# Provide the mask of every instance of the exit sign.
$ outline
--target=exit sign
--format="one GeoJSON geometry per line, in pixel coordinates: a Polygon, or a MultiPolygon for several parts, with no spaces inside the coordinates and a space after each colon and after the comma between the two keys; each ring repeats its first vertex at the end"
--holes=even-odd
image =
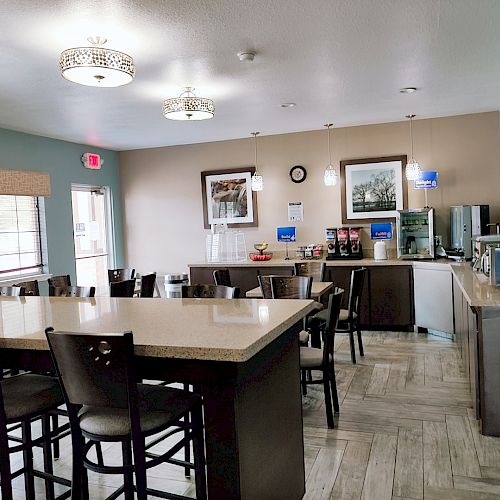
{"type": "Polygon", "coordinates": [[[86,153],[82,155],[81,160],[84,166],[89,169],[96,169],[94,170],[100,169],[103,163],[104,163],[99,154],[91,153],[86,153]]]}

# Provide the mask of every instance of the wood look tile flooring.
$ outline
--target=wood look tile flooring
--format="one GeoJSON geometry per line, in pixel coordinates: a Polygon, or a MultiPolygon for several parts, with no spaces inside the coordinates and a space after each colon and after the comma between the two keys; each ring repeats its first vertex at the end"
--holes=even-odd
{"type": "MultiPolygon", "coordinates": [[[[464,377],[460,356],[454,343],[446,339],[423,334],[384,332],[364,332],[365,358],[359,358],[356,365],[351,364],[347,337],[338,335],[336,341],[336,355],[337,381],[341,406],[334,430],[327,429],[321,386],[308,386],[308,396],[303,398],[306,483],[306,499],[420,500],[467,499],[477,500],[500,499],[500,439],[480,436],[477,421],[472,418],[471,401],[468,384],[464,377]]],[[[149,471],[149,481],[152,487],[195,497],[194,479],[186,479],[181,468],[163,465],[149,471]]],[[[89,474],[91,500],[104,500],[120,483],[120,477],[89,474]]],[[[61,459],[55,463],[56,470],[64,477],[70,477],[70,443],[68,438],[63,442],[61,459]]],[[[120,449],[111,444],[103,453],[117,462],[120,457],[120,449]]],[[[24,499],[22,477],[14,481],[16,499],[24,499]]],[[[45,498],[42,481],[37,480],[37,499],[45,498]]],[[[40,457],[37,453],[36,460],[40,467],[40,457]]]]}
{"type": "Polygon", "coordinates": [[[500,438],[483,437],[479,433],[478,421],[472,418],[471,398],[458,350],[452,341],[435,336],[415,333],[364,332],[365,358],[359,358],[356,365],[351,364],[347,337],[337,336],[335,358],[340,407],[335,429],[327,430],[321,386],[308,386],[308,395],[303,399],[307,499],[419,500],[468,499],[481,500],[500,499],[500,438]]]}

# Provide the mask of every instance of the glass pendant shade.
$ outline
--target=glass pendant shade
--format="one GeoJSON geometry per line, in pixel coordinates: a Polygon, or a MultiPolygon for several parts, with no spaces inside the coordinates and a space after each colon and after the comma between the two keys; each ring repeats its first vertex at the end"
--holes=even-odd
{"type": "Polygon", "coordinates": [[[210,119],[214,116],[214,105],[211,99],[197,97],[193,92],[194,88],[190,87],[186,87],[179,97],[166,99],[163,103],[162,111],[165,118],[176,120],[190,120],[192,121],[210,119]]]}
{"type": "Polygon", "coordinates": [[[407,180],[415,181],[415,180],[419,179],[421,171],[420,167],[418,162],[417,162],[413,159],[412,159],[407,163],[406,167],[405,172],[407,180]]]}
{"type": "Polygon", "coordinates": [[[251,179],[251,190],[254,191],[262,191],[263,189],[263,179],[262,175],[259,174],[257,168],[257,135],[261,134],[259,132],[253,132],[250,134],[254,137],[255,155],[255,171],[251,179]]]}
{"type": "Polygon", "coordinates": [[[329,163],[325,170],[324,175],[324,184],[329,187],[337,185],[337,173],[331,162],[331,155],[330,132],[330,128],[334,125],[330,123],[324,126],[327,127],[328,137],[328,149],[329,163]]]}
{"type": "Polygon", "coordinates": [[[337,183],[337,173],[333,166],[332,165],[328,165],[324,173],[324,182],[325,186],[335,186],[337,183]]]}
{"type": "Polygon", "coordinates": [[[412,120],[416,116],[412,114],[410,115],[406,115],[406,118],[408,118],[410,123],[410,135],[411,155],[410,160],[407,164],[405,170],[406,179],[412,181],[419,179],[421,171],[419,163],[414,159],[413,152],[413,145],[412,124],[412,120]]]}
{"type": "Polygon", "coordinates": [[[130,83],[133,79],[135,75],[135,67],[132,57],[124,53],[117,51],[104,48],[102,44],[106,43],[106,39],[98,37],[95,39],[91,38],[87,39],[94,45],[90,47],[80,47],[68,49],[62,52],[59,61],[61,74],[66,79],[75,83],[87,86],[104,87],[116,87],[130,83]]]}

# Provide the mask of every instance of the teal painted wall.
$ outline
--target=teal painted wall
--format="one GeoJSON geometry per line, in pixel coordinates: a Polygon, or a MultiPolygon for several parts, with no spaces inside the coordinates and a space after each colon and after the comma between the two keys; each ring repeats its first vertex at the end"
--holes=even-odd
{"type": "Polygon", "coordinates": [[[70,274],[76,283],[74,252],[71,199],[71,183],[104,186],[109,186],[111,190],[114,218],[116,267],[123,267],[123,239],[118,162],[118,153],[113,151],[8,130],[0,128],[0,168],[49,172],[51,180],[52,196],[45,199],[45,209],[47,233],[49,271],[53,274],[70,274]],[[85,169],[79,159],[84,152],[95,152],[100,154],[105,163],[101,170],[96,171],[85,169]]]}

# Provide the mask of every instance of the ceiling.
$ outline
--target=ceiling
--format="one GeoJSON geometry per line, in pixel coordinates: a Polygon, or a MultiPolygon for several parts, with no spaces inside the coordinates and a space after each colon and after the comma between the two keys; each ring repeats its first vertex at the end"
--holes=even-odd
{"type": "Polygon", "coordinates": [[[403,120],[405,114],[414,113],[419,118],[462,114],[500,109],[500,0],[148,0],[122,1],[19,0],[0,3],[0,46],[0,127],[117,150],[123,150],[249,137],[252,130],[265,135],[317,129],[330,120],[336,127],[403,120]],[[132,84],[117,88],[84,87],[67,81],[59,75],[58,61],[61,50],[75,46],[88,45],[87,36],[107,36],[107,47],[123,51],[134,57],[137,74],[132,84]],[[178,95],[186,85],[195,86],[198,96],[213,98],[216,107],[214,119],[198,122],[177,122],[164,119],[161,113],[162,99],[178,95]],[[252,48],[257,54],[253,63],[240,63],[237,52],[252,48]],[[400,87],[416,86],[419,91],[411,95],[399,94],[400,87]],[[284,102],[296,102],[295,108],[281,108],[284,102]]]}

